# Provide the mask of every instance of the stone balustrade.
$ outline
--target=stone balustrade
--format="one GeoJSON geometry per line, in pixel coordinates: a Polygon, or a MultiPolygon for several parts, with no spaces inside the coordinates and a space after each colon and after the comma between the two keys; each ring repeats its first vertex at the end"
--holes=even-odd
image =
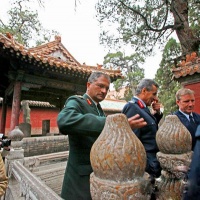
{"type": "Polygon", "coordinates": [[[155,197],[158,200],[164,200],[168,199],[173,200],[181,200],[185,184],[185,172],[181,171],[182,167],[186,169],[189,168],[192,154],[191,147],[191,136],[189,132],[175,115],[171,115],[167,116],[157,133],[156,139],[160,152],[156,153],[162,168],[162,173],[160,177],[155,180],[155,185],[151,185],[146,172],[145,174],[146,156],[145,151],[142,144],[132,131],[125,116],[121,114],[115,114],[107,117],[105,126],[102,132],[92,147],[90,156],[93,172],[90,176],[90,187],[92,199],[97,200],[101,199],[104,200],[146,200],[150,199],[151,192],[153,191],[151,187],[154,187],[155,197]]]}
{"type": "Polygon", "coordinates": [[[191,149],[192,145],[192,139],[190,133],[185,126],[184,126],[176,115],[170,115],[165,118],[165,120],[159,129],[157,133],[156,139],[160,152],[157,153],[157,156],[162,168],[162,173],[160,177],[156,180],[157,190],[158,188],[157,197],[158,200],[164,200],[168,199],[173,200],[181,200],[184,188],[186,183],[185,178],[186,175],[184,171],[178,169],[181,167],[189,168],[191,161],[192,153],[191,149]]]}
{"type": "Polygon", "coordinates": [[[91,195],[93,200],[113,200],[111,199],[120,200],[146,200],[150,199],[151,191],[151,185],[149,175],[145,172],[146,162],[146,153],[144,147],[140,141],[137,137],[132,131],[124,114],[115,114],[107,117],[105,126],[102,132],[96,141],[93,145],[91,151],[90,156],[92,167],[94,172],[90,176],[90,187],[91,195]]]}
{"type": "Polygon", "coordinates": [[[61,200],[62,198],[58,195],[43,182],[37,176],[32,173],[25,167],[24,167],[22,163],[18,161],[14,161],[12,167],[12,171],[11,176],[9,180],[9,186],[6,192],[5,199],[14,200],[26,199],[35,200],[40,200],[44,199],[53,200],[61,200]]]}
{"type": "MultiPolygon", "coordinates": [[[[142,144],[129,127],[126,117],[122,114],[114,114],[107,117],[105,126],[101,134],[92,147],[90,156],[93,172],[90,177],[91,191],[92,199],[97,200],[101,199],[109,200],[113,199],[118,200],[146,200],[150,199],[152,188],[150,181],[149,176],[145,171],[146,159],[146,154],[142,144]]],[[[22,147],[22,141],[27,141],[26,148],[32,143],[34,148],[39,147],[40,151],[42,148],[51,148],[52,144],[66,144],[63,148],[67,148],[68,141],[66,136],[50,136],[34,138],[26,138],[22,140],[22,135],[17,128],[17,133],[11,133],[13,149],[6,158],[6,167],[9,178],[9,185],[5,197],[6,199],[13,200],[32,199],[36,200],[43,199],[54,200],[61,199],[59,196],[69,153],[68,151],[64,151],[47,154],[24,157],[24,151],[22,147]],[[66,140],[63,143],[62,139],[66,140]]],[[[174,200],[181,200],[185,183],[184,178],[185,173],[177,170],[179,166],[184,166],[189,167],[191,160],[191,137],[189,132],[175,115],[171,115],[166,117],[163,123],[159,128],[156,139],[160,152],[156,153],[162,168],[162,175],[154,182],[157,188],[156,199],[161,200],[169,199],[174,200]]]]}
{"type": "Polygon", "coordinates": [[[24,166],[28,168],[30,171],[31,169],[31,171],[36,169],[37,168],[45,165],[45,166],[53,162],[54,163],[56,163],[64,161],[66,162],[68,158],[69,154],[69,151],[63,151],[65,152],[61,152],[49,154],[35,156],[27,157],[24,158],[24,166]]]}
{"type": "Polygon", "coordinates": [[[68,136],[63,135],[60,135],[56,136],[49,136],[31,137],[23,138],[23,144],[22,148],[24,149],[24,156],[27,157],[39,155],[43,155],[52,153],[66,151],[69,149],[68,136]]]}
{"type": "MultiPolygon", "coordinates": [[[[7,174],[9,178],[9,184],[6,192],[5,199],[14,200],[20,200],[25,199],[36,200],[43,199],[54,200],[61,199],[59,196],[62,184],[65,169],[68,157],[68,151],[63,151],[55,153],[30,157],[24,157],[23,141],[23,134],[20,129],[17,127],[9,133],[9,138],[12,139],[11,146],[12,149],[9,154],[5,159],[5,163],[7,174]]],[[[29,141],[25,144],[33,143],[34,148],[41,147],[37,143],[41,144],[46,143],[43,146],[45,152],[49,152],[48,150],[52,151],[51,147],[53,143],[55,147],[61,140],[61,144],[65,144],[64,148],[67,149],[68,140],[66,136],[49,136],[51,137],[29,138],[25,139],[25,141],[29,141]],[[47,147],[48,151],[45,151],[47,147]]]]}
{"type": "Polygon", "coordinates": [[[69,153],[69,151],[64,151],[66,152],[62,152],[49,154],[37,156],[27,157],[24,158],[24,165],[27,169],[38,177],[49,187],[57,194],[60,194],[65,170],[69,153]]]}

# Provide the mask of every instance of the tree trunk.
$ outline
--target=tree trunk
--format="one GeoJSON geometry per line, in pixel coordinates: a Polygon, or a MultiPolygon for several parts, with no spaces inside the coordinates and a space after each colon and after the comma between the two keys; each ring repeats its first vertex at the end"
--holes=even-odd
{"type": "Polygon", "coordinates": [[[174,21],[175,29],[176,33],[181,45],[183,54],[184,55],[188,53],[190,53],[194,51],[198,51],[199,42],[200,42],[199,38],[195,38],[190,27],[189,28],[188,11],[188,1],[186,0],[172,0],[171,9],[171,11],[174,17],[174,21]]]}

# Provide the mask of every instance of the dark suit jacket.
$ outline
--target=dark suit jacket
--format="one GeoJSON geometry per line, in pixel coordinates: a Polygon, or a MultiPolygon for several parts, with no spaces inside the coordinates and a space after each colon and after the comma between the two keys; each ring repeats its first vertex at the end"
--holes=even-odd
{"type": "Polygon", "coordinates": [[[199,125],[196,131],[196,143],[194,148],[194,152],[192,157],[192,161],[190,165],[190,169],[188,173],[188,188],[186,188],[184,195],[184,200],[199,200],[200,198],[200,125],[199,125]]]}
{"type": "Polygon", "coordinates": [[[157,146],[155,136],[156,138],[156,133],[158,129],[158,124],[161,118],[162,118],[162,114],[160,115],[156,114],[152,115],[148,109],[142,106],[141,107],[141,103],[138,103],[138,99],[134,98],[133,97],[132,101],[128,102],[124,107],[122,111],[125,115],[129,118],[135,115],[135,114],[139,114],[147,123],[148,124],[144,127],[139,129],[133,129],[133,131],[137,136],[140,140],[144,146],[145,150],[146,150],[147,158],[146,172],[147,172],[153,176],[156,177],[160,176],[161,170],[160,164],[159,163],[156,157],[156,153],[159,151],[157,146]]]}
{"type": "Polygon", "coordinates": [[[194,112],[192,113],[193,115],[194,120],[196,124],[196,126],[192,126],[186,116],[179,111],[176,111],[174,114],[178,116],[178,117],[182,123],[188,130],[190,133],[192,137],[192,151],[194,148],[196,140],[195,138],[195,134],[197,127],[200,123],[200,115],[194,112]]]}
{"type": "MultiPolygon", "coordinates": [[[[82,96],[73,96],[68,99],[65,104],[63,110],[59,113],[57,121],[59,129],[62,134],[68,135],[69,141],[69,157],[66,170],[64,177],[61,195],[65,200],[91,200],[90,189],[89,178],[92,171],[90,160],[90,151],[93,144],[102,131],[105,124],[106,116],[99,116],[99,112],[96,107],[92,100],[85,94],[82,96]]],[[[101,108],[101,115],[104,115],[101,108]]]]}

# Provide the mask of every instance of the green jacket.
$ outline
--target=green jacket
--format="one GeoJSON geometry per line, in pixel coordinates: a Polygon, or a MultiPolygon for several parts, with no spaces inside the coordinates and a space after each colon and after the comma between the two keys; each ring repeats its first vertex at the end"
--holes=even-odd
{"type": "Polygon", "coordinates": [[[82,96],[73,96],[69,98],[66,102],[64,107],[60,113],[59,113],[57,121],[59,129],[62,134],[68,135],[69,141],[69,157],[64,177],[61,195],[65,200],[87,200],[91,199],[89,179],[92,172],[93,171],[91,166],[90,159],[90,151],[93,144],[96,140],[100,134],[104,127],[106,118],[103,113],[102,109],[98,111],[97,107],[89,97],[85,94],[82,96]]]}

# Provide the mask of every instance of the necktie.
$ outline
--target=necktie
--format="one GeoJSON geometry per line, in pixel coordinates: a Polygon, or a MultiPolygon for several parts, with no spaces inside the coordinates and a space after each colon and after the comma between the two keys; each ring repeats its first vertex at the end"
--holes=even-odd
{"type": "Polygon", "coordinates": [[[99,103],[98,102],[97,107],[98,111],[100,116],[105,116],[103,111],[99,103]]]}
{"type": "Polygon", "coordinates": [[[196,124],[192,115],[189,115],[190,123],[193,127],[196,127],[196,124]]]}

